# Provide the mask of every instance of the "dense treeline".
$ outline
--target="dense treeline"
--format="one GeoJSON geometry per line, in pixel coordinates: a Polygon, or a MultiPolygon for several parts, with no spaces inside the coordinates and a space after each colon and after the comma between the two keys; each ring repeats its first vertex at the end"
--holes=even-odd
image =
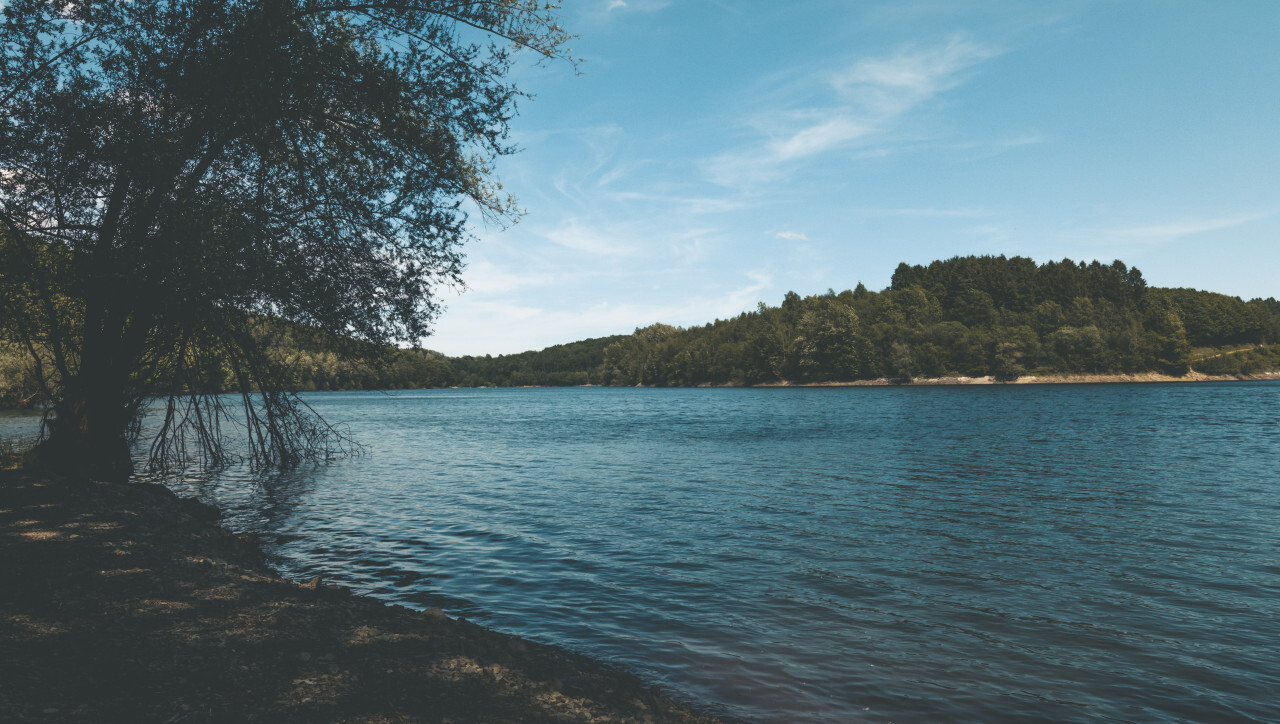
{"type": "MultiPolygon", "coordinates": [[[[259,321],[251,327],[271,359],[281,363],[282,384],[299,391],[369,389],[399,389],[455,386],[457,380],[450,361],[443,355],[429,350],[381,347],[337,337],[303,326],[259,321]]],[[[38,382],[30,363],[30,356],[15,344],[0,341],[0,409],[36,406],[43,403],[38,382]]],[[[223,363],[220,369],[209,370],[203,375],[209,385],[198,392],[220,393],[240,391],[240,382],[231,364],[223,363]]],[[[60,382],[54,378],[50,383],[56,386],[60,382]]]]}
{"type": "Polygon", "coordinates": [[[605,350],[630,338],[622,335],[603,338],[595,338],[550,347],[543,350],[510,355],[477,357],[467,356],[450,359],[458,386],[470,387],[487,386],[569,386],[599,384],[599,370],[605,359],[605,350]]]}
{"type": "Polygon", "coordinates": [[[1118,261],[1108,265],[1067,260],[1039,265],[1028,258],[959,257],[925,266],[899,265],[887,290],[873,293],[864,287],[802,298],[793,292],[777,308],[764,305],[736,317],[686,329],[656,323],[629,336],[578,343],[600,351],[600,360],[583,353],[581,366],[568,365],[570,344],[536,353],[486,359],[482,366],[471,358],[452,360],[462,379],[473,385],[585,384],[677,386],[839,381],[884,378],[903,382],[916,377],[987,376],[1010,380],[1026,374],[1160,372],[1177,376],[1188,372],[1194,359],[1202,371],[1223,374],[1249,373],[1280,368],[1280,350],[1257,346],[1280,341],[1280,304],[1273,299],[1245,302],[1235,297],[1193,290],[1149,288],[1139,271],[1118,261]],[[1243,345],[1249,348],[1223,351],[1217,348],[1243,345]]]}
{"type": "Polygon", "coordinates": [[[0,341],[0,409],[13,409],[27,407],[40,402],[39,387],[33,374],[24,351],[16,344],[0,341]]]}
{"type": "MultiPolygon", "coordinates": [[[[265,325],[262,334],[267,340],[270,353],[281,362],[288,375],[285,384],[298,391],[370,389],[409,389],[456,386],[458,382],[448,358],[437,352],[421,349],[384,348],[340,338],[300,325],[265,325]]],[[[227,378],[227,388],[235,389],[231,378],[227,378]]]]}
{"type": "MultiPolygon", "coordinates": [[[[1108,264],[1064,261],[1040,264],[1022,257],[957,257],[923,266],[899,265],[888,289],[874,293],[860,283],[855,289],[802,297],[791,291],[776,308],[761,303],[756,310],[698,327],[680,328],[658,323],[625,335],[585,340],[514,355],[449,358],[430,350],[381,348],[334,337],[303,326],[261,322],[255,328],[267,350],[288,369],[288,384],[297,390],[388,389],[464,386],[654,385],[658,386],[747,385],[788,381],[801,383],[885,378],[900,382],[919,377],[988,376],[1009,381],[1025,374],[1160,372],[1179,376],[1192,368],[1208,374],[1247,374],[1280,369],[1280,303],[1273,299],[1248,301],[1214,292],[1148,287],[1140,272],[1118,261],[1108,264]]],[[[21,349],[0,341],[0,408],[39,403],[37,389],[21,349]]],[[[213,391],[236,391],[235,378],[228,367],[213,391]]]]}

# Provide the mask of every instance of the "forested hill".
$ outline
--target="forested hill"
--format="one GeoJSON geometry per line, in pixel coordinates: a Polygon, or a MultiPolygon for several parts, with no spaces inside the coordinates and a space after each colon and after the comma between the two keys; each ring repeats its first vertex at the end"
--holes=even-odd
{"type": "MultiPolygon", "coordinates": [[[[625,335],[585,340],[514,355],[451,358],[431,351],[372,347],[338,339],[298,325],[262,324],[263,342],[290,373],[290,384],[298,390],[387,389],[464,386],[654,385],[658,386],[747,385],[786,381],[800,383],[886,378],[900,382],[922,377],[987,376],[1010,380],[1026,374],[1159,372],[1180,375],[1192,368],[1208,374],[1245,374],[1280,369],[1280,303],[1273,299],[1248,301],[1207,291],[1148,287],[1140,272],[1118,261],[1109,265],[1063,261],[1038,265],[1028,258],[959,257],[922,266],[898,265],[889,288],[875,293],[858,284],[855,289],[806,297],[789,292],[778,307],[762,304],[754,311],[689,329],[655,324],[625,335]]],[[[40,402],[21,349],[0,339],[0,408],[40,402]]],[[[223,391],[236,389],[229,369],[223,391]]]]}
{"type": "Polygon", "coordinates": [[[888,289],[873,293],[860,284],[855,289],[806,297],[789,292],[778,307],[764,305],[730,319],[685,329],[659,324],[639,329],[629,336],[592,340],[514,356],[450,358],[457,383],[468,385],[550,385],[573,384],[677,386],[839,381],[884,378],[902,381],[917,377],[992,376],[1008,381],[1024,374],[1161,372],[1180,376],[1192,368],[1211,374],[1241,374],[1280,368],[1280,320],[1280,303],[1273,299],[1248,301],[1214,292],[1148,287],[1140,272],[1118,261],[1109,265],[1064,261],[1041,264],[1022,257],[958,257],[924,266],[899,265],[888,289]]]}

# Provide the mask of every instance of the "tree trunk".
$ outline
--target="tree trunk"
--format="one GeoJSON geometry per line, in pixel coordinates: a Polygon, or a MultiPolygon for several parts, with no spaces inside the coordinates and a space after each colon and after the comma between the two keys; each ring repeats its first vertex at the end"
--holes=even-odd
{"type": "MultiPolygon", "coordinates": [[[[40,463],[74,476],[114,482],[125,482],[133,471],[128,434],[132,416],[128,388],[132,360],[137,356],[128,353],[130,335],[121,332],[103,333],[97,325],[95,329],[87,329],[78,370],[66,381],[64,392],[56,402],[47,440],[37,449],[37,459],[40,463]]],[[[117,322],[113,328],[119,330],[124,326],[117,322]]],[[[104,315],[112,323],[111,315],[104,315]]]]}
{"type": "Polygon", "coordinates": [[[113,482],[125,482],[133,470],[128,439],[129,419],[124,405],[109,393],[102,390],[87,390],[81,387],[82,393],[67,395],[56,407],[48,438],[37,448],[37,460],[43,465],[74,476],[113,482]]]}

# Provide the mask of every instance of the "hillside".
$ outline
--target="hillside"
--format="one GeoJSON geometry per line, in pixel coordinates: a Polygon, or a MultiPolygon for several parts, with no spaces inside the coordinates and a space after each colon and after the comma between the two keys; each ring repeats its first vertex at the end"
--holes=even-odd
{"type": "MultiPolygon", "coordinates": [[[[762,303],[753,311],[687,329],[657,323],[624,335],[584,340],[513,355],[449,357],[423,349],[374,348],[296,325],[263,322],[258,330],[275,356],[290,369],[290,383],[298,390],[395,389],[464,386],[652,385],[657,386],[744,385],[868,380],[992,376],[1005,382],[1025,375],[1114,374],[1156,373],[1179,376],[1191,370],[1212,375],[1246,375],[1280,369],[1280,302],[1272,298],[1250,300],[1195,289],[1149,287],[1139,271],[1122,263],[1035,262],[1023,257],[969,256],[934,262],[926,266],[898,265],[889,288],[874,293],[859,283],[854,289],[802,297],[790,291],[778,307],[762,303]]],[[[0,408],[38,403],[37,387],[19,347],[0,342],[0,408]]],[[[228,370],[222,390],[237,389],[228,370]]]]}
{"type": "Polygon", "coordinates": [[[563,366],[565,345],[540,352],[485,359],[483,366],[472,357],[449,360],[461,380],[490,385],[570,384],[683,386],[768,384],[784,381],[806,383],[886,378],[902,382],[916,377],[989,376],[1008,381],[1023,375],[1159,373],[1178,376],[1192,368],[1207,374],[1248,374],[1280,368],[1280,304],[1274,299],[1249,301],[1213,292],[1148,287],[1140,272],[1118,261],[1109,265],[1064,261],[1038,265],[1028,258],[956,257],[924,266],[898,265],[889,288],[877,293],[863,287],[805,297],[789,292],[778,307],[764,305],[733,318],[684,329],[658,323],[638,330],[630,336],[590,341],[593,349],[604,343],[599,360],[583,358],[584,365],[571,369],[563,366]],[[557,369],[555,376],[541,373],[550,366],[557,369]]]}

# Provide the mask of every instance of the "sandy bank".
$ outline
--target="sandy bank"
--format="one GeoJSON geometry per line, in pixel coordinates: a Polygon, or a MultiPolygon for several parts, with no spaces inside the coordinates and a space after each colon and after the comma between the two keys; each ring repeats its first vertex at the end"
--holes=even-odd
{"type": "Polygon", "coordinates": [[[630,676],[576,655],[491,631],[437,611],[415,612],[323,585],[300,585],[279,578],[266,566],[251,539],[234,536],[216,524],[217,511],[153,485],[74,484],[24,472],[0,472],[0,721],[109,722],[713,722],[630,676]]]}
{"type": "Polygon", "coordinates": [[[1269,372],[1250,375],[1209,375],[1193,371],[1179,377],[1151,372],[1135,374],[1024,375],[1012,382],[1001,382],[990,376],[980,377],[963,377],[917,378],[908,383],[893,382],[885,378],[844,382],[792,383],[786,382],[759,384],[755,387],[831,387],[854,386],[900,386],[904,385],[925,386],[952,385],[1033,384],[1135,383],[1251,381],[1280,381],[1280,372],[1269,372]]]}

